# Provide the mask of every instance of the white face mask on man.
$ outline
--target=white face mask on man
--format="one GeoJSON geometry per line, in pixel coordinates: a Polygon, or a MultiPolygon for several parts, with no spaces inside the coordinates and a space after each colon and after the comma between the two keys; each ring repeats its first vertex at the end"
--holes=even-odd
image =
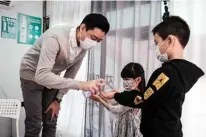
{"type": "Polygon", "coordinates": [[[163,44],[165,41],[164,41],[158,46],[157,44],[156,49],[156,55],[157,59],[161,61],[161,62],[165,62],[168,61],[169,58],[168,57],[167,53],[170,48],[170,47],[167,49],[165,53],[161,54],[160,49],[160,48],[163,44]]]}
{"type": "MultiPolygon", "coordinates": [[[[85,50],[89,50],[96,46],[97,44],[97,42],[93,40],[89,39],[91,38],[86,37],[82,42],[81,38],[79,41],[80,41],[80,47],[85,50]]],[[[80,31],[80,39],[82,35],[81,36],[82,31],[81,33],[80,31]]]]}
{"type": "Polygon", "coordinates": [[[96,46],[97,44],[97,42],[88,38],[87,36],[84,41],[80,40],[80,45],[82,49],[89,50],[96,46]]]}

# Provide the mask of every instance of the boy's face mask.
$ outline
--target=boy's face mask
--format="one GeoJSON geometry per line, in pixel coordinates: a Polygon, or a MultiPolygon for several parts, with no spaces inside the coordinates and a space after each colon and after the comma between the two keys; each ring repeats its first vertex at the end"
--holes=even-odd
{"type": "Polygon", "coordinates": [[[160,49],[160,48],[164,43],[166,41],[164,41],[158,46],[157,44],[156,49],[156,55],[157,59],[161,61],[161,62],[165,62],[168,61],[168,57],[167,53],[170,48],[170,47],[167,49],[165,53],[161,54],[160,49]]]}
{"type": "MultiPolygon", "coordinates": [[[[167,42],[165,42],[169,40],[169,38],[167,38],[163,41],[162,42],[162,43],[158,45],[156,45],[156,55],[157,59],[161,61],[161,62],[165,62],[169,60],[168,53],[168,52],[171,48],[171,45],[167,42]],[[161,54],[161,50],[162,48],[163,52],[161,54]],[[163,48],[166,47],[167,47],[167,49],[163,48]]],[[[170,36],[170,44],[173,38],[170,36]]]]}

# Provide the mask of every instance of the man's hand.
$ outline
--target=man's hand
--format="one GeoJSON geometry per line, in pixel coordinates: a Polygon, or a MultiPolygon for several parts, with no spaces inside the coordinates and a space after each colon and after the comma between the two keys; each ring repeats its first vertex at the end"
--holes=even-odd
{"type": "Polygon", "coordinates": [[[89,98],[91,99],[99,102],[101,98],[100,96],[95,94],[96,95],[93,95],[89,98]]]}
{"type": "Polygon", "coordinates": [[[100,92],[101,96],[102,96],[106,99],[111,100],[109,99],[114,99],[114,95],[117,93],[120,93],[116,90],[112,90],[111,92],[100,92]]]}
{"type": "Polygon", "coordinates": [[[80,82],[79,86],[80,90],[89,91],[93,92],[92,93],[92,94],[96,94],[95,93],[102,90],[102,88],[105,84],[105,80],[101,79],[96,79],[98,80],[93,80],[85,82],[80,82]]]}
{"type": "Polygon", "coordinates": [[[56,114],[57,118],[59,113],[60,107],[60,102],[59,104],[56,100],[52,102],[47,109],[45,113],[46,113],[51,110],[52,113],[51,122],[56,114]]]}

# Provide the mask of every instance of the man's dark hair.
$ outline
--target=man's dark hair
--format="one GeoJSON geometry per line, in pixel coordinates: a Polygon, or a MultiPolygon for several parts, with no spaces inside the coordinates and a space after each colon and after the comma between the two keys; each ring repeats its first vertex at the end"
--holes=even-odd
{"type": "Polygon", "coordinates": [[[145,89],[145,75],[144,70],[141,64],[132,62],[128,64],[122,69],[121,73],[121,77],[124,78],[131,78],[136,79],[137,77],[141,77],[141,81],[139,85],[139,87],[140,91],[144,91],[145,89]]]}
{"type": "Polygon", "coordinates": [[[81,24],[85,24],[86,26],[87,31],[89,30],[93,30],[94,28],[98,28],[102,30],[104,33],[105,31],[105,34],[109,31],[110,27],[110,25],[106,17],[101,14],[95,13],[90,13],[92,14],[88,14],[83,20],[81,24]]]}
{"type": "Polygon", "coordinates": [[[183,47],[184,49],[187,44],[189,40],[190,34],[190,29],[186,21],[185,21],[181,18],[178,16],[172,16],[168,17],[163,21],[156,26],[155,26],[153,30],[152,31],[154,36],[156,33],[164,40],[169,36],[167,35],[172,35],[176,36],[179,40],[179,41],[183,47]]]}

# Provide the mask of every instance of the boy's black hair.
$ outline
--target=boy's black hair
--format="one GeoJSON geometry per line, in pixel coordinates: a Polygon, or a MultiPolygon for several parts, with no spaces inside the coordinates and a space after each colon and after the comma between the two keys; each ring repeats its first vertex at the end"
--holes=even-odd
{"type": "Polygon", "coordinates": [[[186,21],[185,21],[181,18],[178,16],[172,16],[165,18],[166,19],[157,25],[157,27],[156,25],[152,31],[154,36],[156,33],[164,40],[170,35],[172,35],[176,36],[179,40],[180,44],[185,48],[189,40],[190,34],[190,29],[186,21]]]}

